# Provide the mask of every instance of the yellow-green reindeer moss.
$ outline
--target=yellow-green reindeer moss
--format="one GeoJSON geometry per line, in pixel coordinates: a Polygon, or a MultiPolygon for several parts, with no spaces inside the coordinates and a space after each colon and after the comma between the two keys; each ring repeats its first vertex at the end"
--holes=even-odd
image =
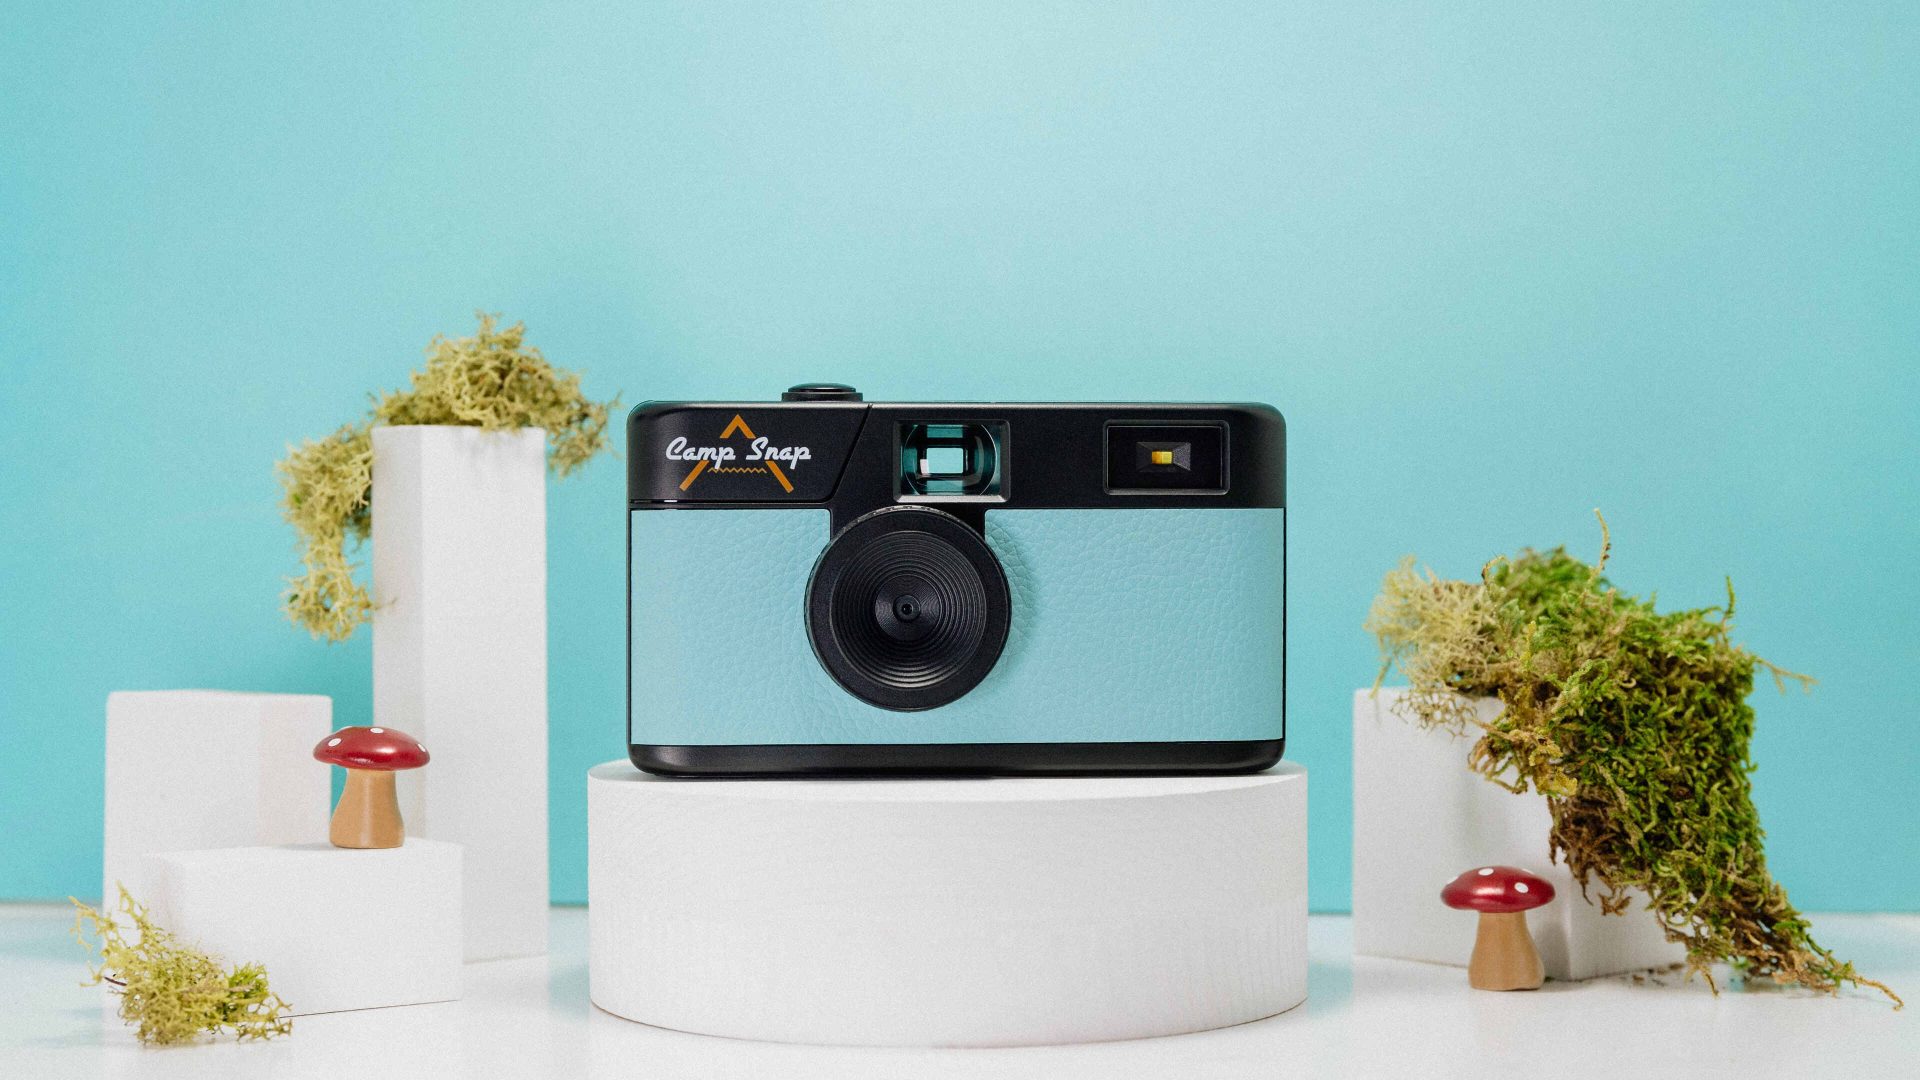
{"type": "Polygon", "coordinates": [[[1479,728],[1468,765],[1503,787],[1545,795],[1551,813],[1550,856],[1565,861],[1583,889],[1597,883],[1604,912],[1624,912],[1630,890],[1644,890],[1669,939],[1686,945],[1689,969],[1711,980],[1710,964],[1729,961],[1740,974],[1831,992],[1848,983],[1874,987],[1900,1003],[1896,994],[1813,942],[1808,925],[1766,869],[1760,820],[1751,798],[1753,708],[1747,703],[1757,668],[1780,684],[1813,680],[1776,667],[1731,641],[1732,587],[1725,607],[1659,613],[1652,601],[1620,593],[1602,574],[1611,548],[1603,518],[1601,558],[1591,567],[1559,549],[1543,553],[1529,549],[1488,562],[1478,582],[1452,581],[1415,571],[1411,557],[1388,575],[1366,625],[1383,652],[1382,674],[1396,665],[1412,685],[1408,704],[1415,723],[1462,732],[1479,728]],[[1468,696],[1497,696],[1505,708],[1490,724],[1476,723],[1468,696]]]}
{"type": "Polygon", "coordinates": [[[290,620],[322,638],[342,642],[371,617],[372,601],[347,558],[348,541],[365,542],[371,530],[372,427],[379,425],[456,425],[498,430],[537,426],[548,433],[549,465],[560,478],[568,475],[607,447],[606,422],[619,400],[600,404],[585,398],[578,375],[553,367],[537,349],[525,345],[523,323],[496,330],[496,316],[480,313],[477,334],[466,338],[436,337],[428,348],[426,367],[412,374],[409,387],[377,397],[368,417],[294,449],[276,466],[283,489],[283,514],[298,534],[304,573],[289,580],[284,604],[290,620]]]}
{"type": "Polygon", "coordinates": [[[191,1042],[229,1030],[240,1040],[265,1039],[292,1032],[292,1019],[281,1015],[290,1006],[270,990],[266,973],[258,964],[244,964],[228,969],[221,960],[180,943],[171,932],[151,922],[145,907],[135,902],[124,887],[120,887],[118,909],[124,920],[75,900],[74,938],[100,958],[99,967],[89,967],[90,985],[109,984],[119,998],[119,1016],[136,1027],[136,1035],[143,1044],[168,1045],[191,1042]]]}

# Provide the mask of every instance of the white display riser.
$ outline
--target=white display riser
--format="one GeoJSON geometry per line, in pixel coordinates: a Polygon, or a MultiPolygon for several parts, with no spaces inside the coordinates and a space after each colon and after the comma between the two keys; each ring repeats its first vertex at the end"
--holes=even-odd
{"type": "MultiPolygon", "coordinates": [[[[1565,866],[1549,862],[1550,815],[1543,796],[1508,792],[1467,767],[1472,738],[1420,728],[1397,711],[1406,689],[1357,690],[1354,699],[1354,831],[1352,897],[1354,948],[1363,954],[1465,966],[1473,948],[1477,920],[1472,913],[1447,909],[1439,899],[1440,888],[1465,869],[1492,864],[1516,865],[1533,871],[1555,884],[1557,900],[1526,915],[1549,979],[1570,980],[1672,965],[1684,961],[1684,948],[1667,941],[1643,894],[1635,894],[1625,915],[1603,915],[1596,899],[1586,900],[1565,866]]],[[[1478,699],[1474,706],[1482,723],[1498,716],[1502,705],[1495,699],[1478,699]]]]}
{"type": "Polygon", "coordinates": [[[1306,998],[1306,772],[1290,763],[1247,777],[940,780],[680,781],[654,778],[616,761],[591,770],[588,779],[590,978],[594,1004],[615,1015],[682,1031],[779,1042],[925,1046],[1010,1046],[1130,1039],[1228,1026],[1283,1012],[1306,998]]]}
{"type": "Polygon", "coordinates": [[[109,910],[117,903],[117,886],[123,883],[137,900],[145,902],[151,892],[142,875],[142,857],[154,852],[227,846],[325,841],[329,818],[329,769],[311,758],[312,748],[331,731],[331,700],[326,696],[198,690],[113,692],[107,699],[102,905],[109,910]]]}
{"type": "Polygon", "coordinates": [[[468,426],[375,427],[372,511],[374,722],[413,734],[430,750],[432,763],[397,778],[408,834],[462,844],[465,852],[466,959],[483,960],[544,953],[548,903],[547,698],[545,512],[546,433],[539,429],[488,432],[468,426]]]}
{"type": "Polygon", "coordinates": [[[457,845],[411,838],[399,849],[353,850],[321,844],[229,848],[150,855],[144,861],[152,891],[152,918],[183,940],[221,957],[228,963],[258,963],[264,967],[272,990],[289,1003],[292,1016],[458,999],[462,983],[461,850],[457,845]]]}

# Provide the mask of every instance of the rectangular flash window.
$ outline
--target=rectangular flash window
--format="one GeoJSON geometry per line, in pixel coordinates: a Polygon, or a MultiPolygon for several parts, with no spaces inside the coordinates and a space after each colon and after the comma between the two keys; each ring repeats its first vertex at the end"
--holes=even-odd
{"type": "Polygon", "coordinates": [[[1112,423],[1106,427],[1108,492],[1138,492],[1151,491],[1201,493],[1216,493],[1226,491],[1226,426],[1207,423],[1112,423]]]}

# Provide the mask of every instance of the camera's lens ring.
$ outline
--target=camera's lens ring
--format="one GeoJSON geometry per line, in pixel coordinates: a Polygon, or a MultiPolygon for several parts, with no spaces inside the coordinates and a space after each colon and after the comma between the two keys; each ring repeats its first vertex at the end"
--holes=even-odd
{"type": "Polygon", "coordinates": [[[822,666],[846,691],[871,704],[896,711],[917,711],[945,705],[966,694],[992,670],[1003,649],[1010,621],[1010,596],[1005,574],[997,558],[978,533],[952,515],[931,507],[905,505],[885,508],[860,517],[839,532],[817,559],[808,585],[806,616],[809,639],[822,666]]]}

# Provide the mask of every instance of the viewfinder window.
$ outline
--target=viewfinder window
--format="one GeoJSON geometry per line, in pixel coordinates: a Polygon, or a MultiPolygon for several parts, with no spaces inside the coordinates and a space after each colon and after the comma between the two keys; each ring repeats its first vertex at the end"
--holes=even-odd
{"type": "Polygon", "coordinates": [[[912,423],[900,425],[899,495],[908,496],[967,498],[1000,498],[1004,493],[1004,458],[1006,442],[1006,425],[1003,421],[955,423],[912,423]]]}

